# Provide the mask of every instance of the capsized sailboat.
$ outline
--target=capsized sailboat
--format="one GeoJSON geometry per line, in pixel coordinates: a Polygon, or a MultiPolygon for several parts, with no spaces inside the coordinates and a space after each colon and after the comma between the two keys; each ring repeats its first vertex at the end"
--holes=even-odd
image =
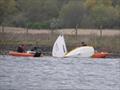
{"type": "Polygon", "coordinates": [[[63,35],[59,35],[53,46],[52,55],[54,57],[91,57],[94,53],[94,48],[92,46],[88,46],[78,47],[73,50],[69,52],[67,52],[66,44],[65,43],[64,36],[63,35]]]}
{"type": "Polygon", "coordinates": [[[106,52],[95,52],[94,48],[91,46],[86,46],[78,47],[74,49],[69,52],[67,52],[66,44],[64,38],[64,36],[63,35],[59,35],[55,42],[53,46],[52,55],[54,57],[78,57],[82,58],[80,57],[91,58],[89,57],[94,58],[104,58],[108,56],[110,54],[106,52]]]}

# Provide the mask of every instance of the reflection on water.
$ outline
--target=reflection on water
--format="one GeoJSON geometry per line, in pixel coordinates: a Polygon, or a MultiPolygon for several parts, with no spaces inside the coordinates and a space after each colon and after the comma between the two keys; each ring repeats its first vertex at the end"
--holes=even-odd
{"type": "Polygon", "coordinates": [[[80,58],[58,58],[48,57],[32,58],[34,57],[28,58],[19,57],[5,56],[0,56],[0,90],[31,90],[54,89],[70,89],[75,90],[73,89],[84,90],[120,90],[119,86],[120,84],[120,58],[114,59],[100,59],[80,58]]]}

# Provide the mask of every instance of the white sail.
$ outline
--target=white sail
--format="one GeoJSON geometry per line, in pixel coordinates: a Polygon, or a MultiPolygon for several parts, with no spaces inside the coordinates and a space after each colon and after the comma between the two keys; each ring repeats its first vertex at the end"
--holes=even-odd
{"type": "Polygon", "coordinates": [[[64,36],[63,35],[59,35],[53,46],[52,55],[52,56],[57,57],[64,57],[64,56],[67,52],[66,44],[65,43],[64,36]]]}
{"type": "Polygon", "coordinates": [[[71,51],[66,54],[65,57],[91,57],[94,53],[94,48],[91,46],[84,46],[82,47],[78,47],[71,51]]]}

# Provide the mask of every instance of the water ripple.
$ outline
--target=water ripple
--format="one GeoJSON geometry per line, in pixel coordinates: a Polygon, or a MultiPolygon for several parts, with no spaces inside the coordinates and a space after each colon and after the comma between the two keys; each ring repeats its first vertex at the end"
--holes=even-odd
{"type": "Polygon", "coordinates": [[[51,89],[53,90],[58,89],[85,90],[120,90],[119,86],[120,84],[120,58],[114,59],[109,59],[111,58],[105,59],[100,59],[80,58],[58,58],[48,57],[32,58],[34,57],[26,58],[22,57],[18,58],[19,57],[4,56],[0,56],[0,90],[36,90],[51,89]]]}

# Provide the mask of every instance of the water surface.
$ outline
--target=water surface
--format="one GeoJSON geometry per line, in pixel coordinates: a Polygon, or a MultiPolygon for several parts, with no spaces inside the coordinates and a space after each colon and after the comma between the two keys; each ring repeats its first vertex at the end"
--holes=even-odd
{"type": "Polygon", "coordinates": [[[111,58],[102,59],[82,58],[61,58],[45,57],[35,58],[31,57],[31,58],[20,57],[4,56],[0,56],[0,90],[37,90],[50,89],[54,90],[59,89],[84,90],[120,90],[120,58],[111,58]]]}

